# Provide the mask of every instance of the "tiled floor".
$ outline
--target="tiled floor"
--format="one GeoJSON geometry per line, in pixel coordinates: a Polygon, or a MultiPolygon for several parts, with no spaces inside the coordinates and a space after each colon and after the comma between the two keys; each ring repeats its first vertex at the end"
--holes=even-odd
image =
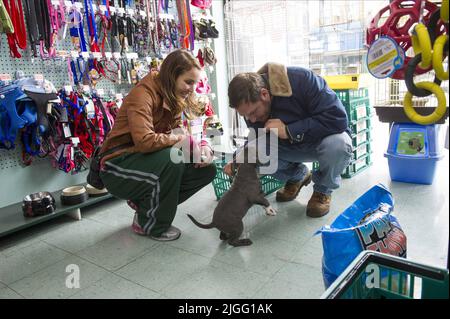
{"type": "Polygon", "coordinates": [[[130,229],[132,212],[124,202],[114,200],[91,207],[82,211],[83,220],[77,221],[63,217],[7,237],[0,239],[0,298],[318,298],[324,291],[321,269],[322,246],[320,236],[313,237],[313,233],[323,225],[329,224],[360,195],[376,183],[382,183],[390,189],[395,199],[395,213],[408,238],[408,259],[441,267],[446,265],[449,238],[449,172],[448,151],[444,150],[446,158],[439,162],[435,183],[429,186],[390,182],[387,162],[382,153],[387,145],[388,127],[384,124],[375,123],[373,166],[351,179],[344,180],[341,188],[333,194],[332,213],[320,219],[312,219],[305,216],[306,204],[312,192],[312,186],[303,190],[295,202],[276,204],[273,194],[268,197],[279,213],[274,217],[267,217],[261,208],[252,208],[245,218],[245,232],[253,240],[253,246],[234,248],[220,241],[217,229],[208,230],[198,229],[185,215],[190,213],[200,220],[209,221],[216,204],[212,186],[207,187],[179,207],[174,224],[184,231],[179,241],[161,243],[133,234],[130,229]],[[65,287],[70,273],[66,271],[66,266],[76,264],[80,270],[80,287],[72,289],[65,287]]]}

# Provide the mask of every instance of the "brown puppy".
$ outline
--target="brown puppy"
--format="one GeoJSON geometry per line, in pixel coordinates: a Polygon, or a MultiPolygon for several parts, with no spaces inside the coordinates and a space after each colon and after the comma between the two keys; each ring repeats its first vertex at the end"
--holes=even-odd
{"type": "Polygon", "coordinates": [[[239,239],[244,229],[243,219],[250,207],[256,204],[264,206],[266,210],[266,215],[276,215],[276,211],[271,207],[269,202],[264,196],[257,173],[257,164],[253,163],[244,163],[239,165],[237,172],[230,189],[223,195],[214,211],[211,224],[202,224],[196,221],[189,213],[188,216],[198,227],[206,229],[217,228],[220,232],[220,240],[228,240],[229,245],[238,246],[244,246],[253,244],[250,239],[239,239]]]}

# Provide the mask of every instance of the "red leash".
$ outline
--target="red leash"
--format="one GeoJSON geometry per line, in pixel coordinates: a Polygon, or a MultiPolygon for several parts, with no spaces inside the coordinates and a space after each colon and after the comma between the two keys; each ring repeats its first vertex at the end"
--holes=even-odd
{"type": "Polygon", "coordinates": [[[26,49],[26,42],[27,35],[25,26],[24,15],[22,5],[20,1],[17,4],[16,0],[3,0],[4,5],[11,19],[14,29],[14,33],[7,34],[7,38],[11,56],[17,58],[21,58],[22,56],[18,49],[26,49]]]}

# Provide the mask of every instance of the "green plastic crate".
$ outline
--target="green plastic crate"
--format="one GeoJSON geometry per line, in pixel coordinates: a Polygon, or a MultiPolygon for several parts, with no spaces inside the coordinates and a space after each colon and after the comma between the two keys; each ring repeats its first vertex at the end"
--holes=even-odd
{"type": "Polygon", "coordinates": [[[354,121],[367,116],[371,113],[370,100],[368,94],[368,89],[362,88],[355,90],[335,90],[335,92],[345,108],[349,121],[354,121]]]}
{"type": "Polygon", "coordinates": [[[348,106],[353,102],[356,100],[361,99],[367,98],[369,97],[369,93],[368,88],[360,88],[358,89],[350,89],[338,90],[334,90],[336,94],[343,104],[344,106],[348,106]]]}
{"type": "Polygon", "coordinates": [[[355,160],[359,159],[368,154],[371,154],[371,145],[369,141],[367,141],[354,148],[353,152],[353,156],[354,160],[355,160]]]}
{"type": "Polygon", "coordinates": [[[350,178],[361,172],[372,165],[371,157],[371,153],[368,153],[360,158],[353,161],[345,170],[341,175],[344,178],[350,178]]]}
{"type": "Polygon", "coordinates": [[[369,117],[362,118],[356,121],[354,121],[350,122],[349,126],[352,134],[356,134],[366,130],[372,128],[371,120],[371,116],[367,116],[369,117]]]}
{"type": "Polygon", "coordinates": [[[352,134],[352,144],[355,149],[357,147],[364,143],[373,141],[372,140],[371,137],[371,131],[369,128],[358,133],[352,134]]]}
{"type": "Polygon", "coordinates": [[[367,250],[360,253],[357,257],[324,293],[320,299],[449,299],[449,273],[448,269],[442,269],[414,262],[406,259],[377,252],[367,250]]]}
{"type": "MultiPolygon", "coordinates": [[[[216,170],[216,175],[212,183],[217,200],[219,200],[224,194],[226,192],[230,189],[233,179],[227,175],[223,172],[223,168],[226,164],[226,160],[215,160],[216,170]]],[[[279,189],[284,186],[284,183],[278,180],[271,176],[267,175],[260,176],[261,188],[265,195],[271,194],[279,189]]]]}
{"type": "Polygon", "coordinates": [[[366,99],[361,99],[354,102],[349,109],[347,106],[346,109],[347,117],[349,122],[352,122],[360,120],[360,119],[370,117],[372,114],[372,108],[371,110],[369,99],[364,98],[366,99]]]}

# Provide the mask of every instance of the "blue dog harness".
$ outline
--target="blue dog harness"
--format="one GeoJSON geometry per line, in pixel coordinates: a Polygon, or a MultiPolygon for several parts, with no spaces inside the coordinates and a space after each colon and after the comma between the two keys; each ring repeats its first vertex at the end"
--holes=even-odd
{"type": "Polygon", "coordinates": [[[0,89],[0,148],[11,149],[15,147],[14,142],[15,141],[18,129],[23,128],[27,124],[27,120],[23,118],[18,114],[16,105],[17,101],[26,97],[22,91],[18,86],[12,85],[0,89]]]}

